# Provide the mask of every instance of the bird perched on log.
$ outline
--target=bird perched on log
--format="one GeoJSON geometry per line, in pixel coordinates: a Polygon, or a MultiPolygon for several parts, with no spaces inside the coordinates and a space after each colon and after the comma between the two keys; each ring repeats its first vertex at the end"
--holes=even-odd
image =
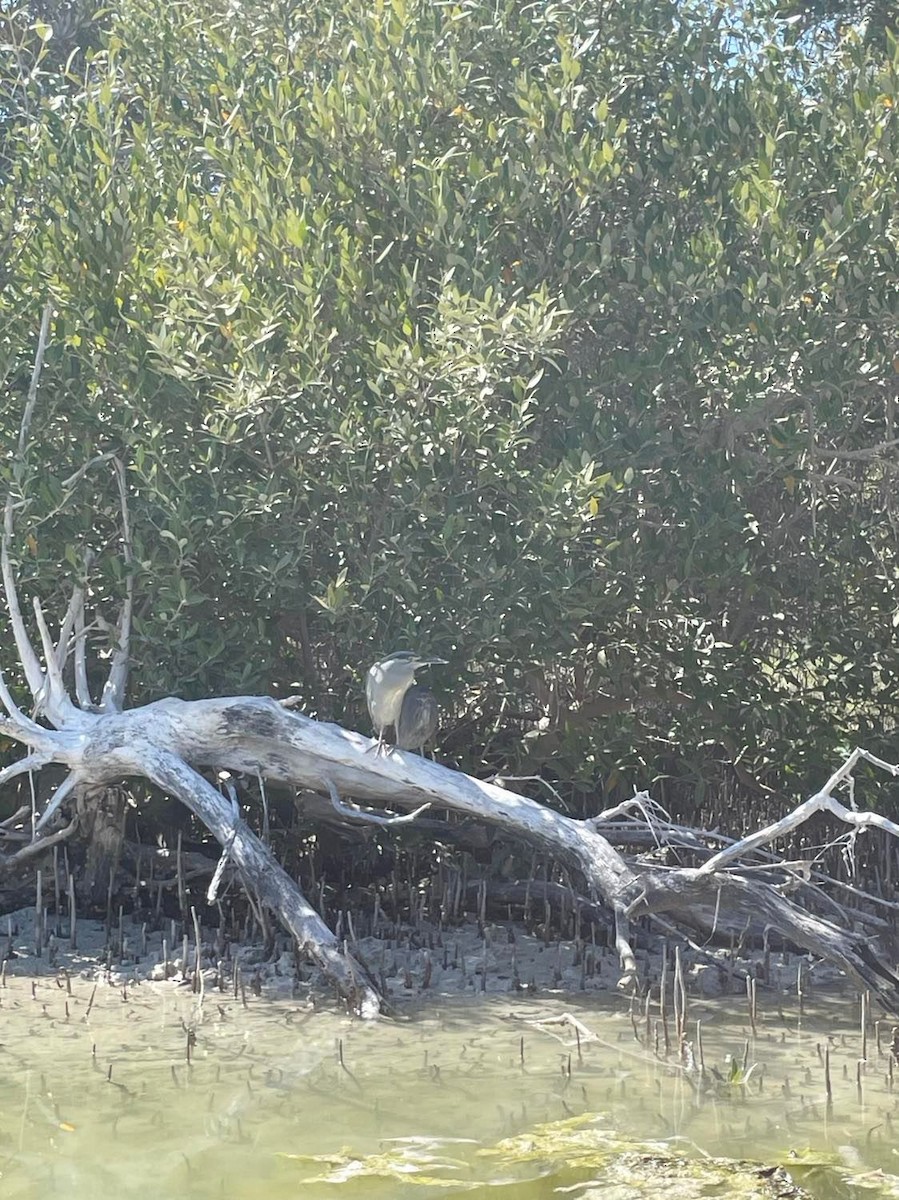
{"type": "MultiPolygon", "coordinates": [[[[434,657],[423,657],[411,651],[398,651],[377,662],[369,669],[366,680],[366,697],[369,713],[378,738],[376,750],[379,754],[385,743],[385,731],[392,725],[396,731],[400,717],[406,693],[415,686],[415,672],[425,666],[444,664],[446,660],[434,657]]],[[[419,716],[430,706],[414,699],[410,702],[409,719],[404,728],[410,732],[415,725],[415,736],[424,728],[420,720],[412,721],[413,706],[420,711],[419,716]]],[[[433,721],[436,728],[436,711],[433,721]]]]}
{"type": "Polygon", "coordinates": [[[437,729],[438,717],[438,707],[435,695],[427,686],[416,684],[406,690],[402,703],[400,713],[395,725],[396,745],[399,749],[416,750],[424,758],[426,744],[432,740],[437,729]]]}

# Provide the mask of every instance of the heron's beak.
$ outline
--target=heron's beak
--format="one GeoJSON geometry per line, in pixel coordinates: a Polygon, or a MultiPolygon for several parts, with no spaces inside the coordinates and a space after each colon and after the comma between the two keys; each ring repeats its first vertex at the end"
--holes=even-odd
{"type": "Polygon", "coordinates": [[[421,659],[417,661],[416,669],[427,666],[434,665],[447,665],[447,661],[439,658],[429,658],[427,659],[421,659]]]}

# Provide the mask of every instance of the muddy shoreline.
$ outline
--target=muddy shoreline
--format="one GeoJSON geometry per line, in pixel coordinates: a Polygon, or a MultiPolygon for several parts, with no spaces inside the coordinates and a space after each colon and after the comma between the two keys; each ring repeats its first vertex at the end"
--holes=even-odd
{"type": "MultiPolygon", "coordinates": [[[[111,929],[102,921],[78,918],[73,946],[67,919],[47,917],[39,951],[33,906],[0,916],[0,961],[6,976],[38,977],[68,974],[115,986],[146,981],[173,989],[250,990],[257,996],[307,1001],[311,1006],[335,1002],[333,991],[315,968],[299,959],[287,937],[279,934],[269,955],[258,941],[227,941],[217,929],[200,929],[199,973],[195,927],[172,919],[153,931],[126,916],[111,929]]],[[[484,922],[471,918],[444,928],[423,921],[414,927],[384,921],[376,935],[347,941],[350,949],[369,969],[392,1006],[401,1009],[411,1002],[429,999],[507,995],[586,996],[628,997],[620,992],[617,956],[606,946],[590,940],[546,936],[515,922],[484,922]]],[[[688,995],[704,999],[747,995],[747,979],[763,994],[796,998],[840,986],[842,974],[827,963],[789,952],[737,954],[728,949],[703,949],[701,954],[682,950],[683,978],[688,995]]],[[[658,988],[664,972],[672,973],[675,952],[660,941],[655,949],[639,952],[642,990],[658,988]]]]}

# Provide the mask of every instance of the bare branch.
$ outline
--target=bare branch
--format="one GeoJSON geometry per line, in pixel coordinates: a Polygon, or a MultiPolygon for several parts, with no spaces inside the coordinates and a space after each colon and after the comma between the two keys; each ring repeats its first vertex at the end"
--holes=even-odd
{"type": "Polygon", "coordinates": [[[587,1026],[576,1017],[569,1013],[565,1013],[558,1016],[539,1017],[534,1019],[527,1019],[525,1023],[543,1032],[549,1032],[551,1036],[566,1046],[580,1045],[592,1041],[601,1040],[587,1026]],[[549,1026],[568,1026],[574,1031],[574,1036],[567,1042],[562,1035],[558,1035],[545,1028],[549,1026]]]}
{"type": "Polygon", "coordinates": [[[5,681],[2,671],[0,671],[0,698],[10,717],[25,729],[31,728],[39,730],[42,729],[19,709],[5,681]]]}
{"type": "Polygon", "coordinates": [[[39,770],[50,761],[48,754],[39,752],[28,755],[4,768],[0,773],[0,787],[12,779],[31,770],[39,770]]]}
{"type": "Polygon", "coordinates": [[[233,783],[225,784],[231,804],[231,815],[233,823],[233,830],[228,840],[224,843],[222,853],[207,890],[207,903],[212,904],[217,902],[219,889],[223,875],[230,858],[237,832],[238,822],[240,818],[240,810],[236,790],[233,783]]]}
{"type": "Polygon", "coordinates": [[[339,947],[337,940],[308,902],[296,884],[278,863],[270,851],[242,820],[234,824],[231,808],[211,784],[176,755],[149,745],[134,758],[148,778],[179,799],[206,824],[222,845],[231,844],[231,856],[236,866],[256,888],[262,901],[278,913],[303,950],[319,963],[360,1015],[372,1017],[381,1009],[381,999],[367,970],[339,947]]]}
{"type": "Polygon", "coordinates": [[[894,448],[899,444],[899,439],[895,438],[870,447],[852,450],[842,450],[816,446],[809,447],[808,452],[815,457],[829,460],[852,461],[868,461],[876,459],[885,452],[894,448]]]}
{"type": "MultiPolygon", "coordinates": [[[[649,814],[644,812],[642,821],[626,821],[603,825],[602,833],[613,845],[640,846],[650,842],[676,850],[686,850],[705,859],[712,857],[712,845],[734,846],[738,840],[715,831],[694,829],[655,818],[650,821],[649,814]]],[[[818,900],[829,905],[843,915],[845,911],[836,901],[831,900],[821,884],[844,891],[873,905],[899,911],[899,903],[860,888],[818,869],[809,861],[808,881],[806,885],[818,900]]],[[[787,870],[796,865],[784,861],[775,853],[758,849],[753,852],[763,859],[763,863],[747,865],[742,862],[740,870],[787,870]]],[[[619,810],[626,811],[633,801],[628,800],[584,822],[596,828],[597,821],[606,819],[619,810]]],[[[883,924],[882,919],[866,914],[860,908],[853,908],[853,919],[883,924]]],[[[660,805],[650,799],[649,804],[653,811],[665,812],[660,805]]],[[[636,794],[648,799],[648,793],[636,794]]]]}
{"type": "Polygon", "coordinates": [[[338,814],[350,820],[385,826],[408,824],[431,806],[429,801],[408,814],[388,816],[382,813],[376,813],[342,801],[335,785],[329,780],[325,780],[333,807],[338,814]]]}
{"type": "Polygon", "coordinates": [[[859,828],[874,826],[899,838],[899,826],[876,813],[853,811],[836,801],[830,793],[842,782],[848,779],[858,761],[865,760],[894,776],[899,776],[899,766],[886,762],[857,747],[841,767],[835,772],[820,791],[799,805],[788,815],[724,849],[704,863],[698,870],[700,874],[711,874],[754,849],[771,842],[801,825],[817,812],[827,811],[846,823],[859,828]]]}
{"type": "Polygon", "coordinates": [[[87,672],[86,649],[86,632],[84,620],[84,609],[82,604],[76,612],[74,662],[75,692],[78,704],[83,710],[92,710],[94,706],[90,693],[87,672]]]}
{"type": "Polygon", "coordinates": [[[95,612],[92,623],[97,628],[102,632],[106,634],[109,634],[113,632],[113,627],[109,621],[99,612],[95,612]]]}
{"type": "Polygon", "coordinates": [[[120,499],[122,526],[123,554],[126,567],[126,593],[118,624],[117,640],[108,677],[104,687],[100,705],[101,711],[121,711],[124,705],[128,677],[130,656],[130,639],[134,592],[133,547],[127,499],[127,491],[125,471],[122,461],[116,456],[113,460],[120,499]]]}
{"type": "Polygon", "coordinates": [[[84,464],[70,476],[61,483],[61,487],[66,491],[73,489],[78,482],[96,466],[109,461],[115,457],[115,453],[111,451],[99,454],[84,464]]]}
{"type": "Polygon", "coordinates": [[[70,824],[53,834],[30,842],[10,857],[0,858],[0,866],[7,868],[14,867],[31,858],[42,853],[63,841],[68,840],[78,830],[79,822],[76,816],[70,824]]]}
{"type": "MultiPolygon", "coordinates": [[[[44,686],[44,675],[24,622],[20,607],[14,574],[9,556],[14,527],[13,516],[15,508],[11,486],[5,502],[2,542],[0,540],[0,562],[4,589],[16,646],[29,688],[36,702],[44,686]]],[[[44,307],[35,359],[25,409],[20,427],[18,445],[18,459],[20,464],[23,459],[32,420],[48,337],[51,309],[49,303],[44,307]]]]}
{"type": "Polygon", "coordinates": [[[108,461],[114,457],[114,452],[105,452],[94,457],[61,483],[63,494],[56,505],[43,514],[35,524],[37,528],[44,525],[64,509],[71,499],[74,489],[78,482],[96,466],[108,461]]]}
{"type": "Polygon", "coordinates": [[[73,590],[56,644],[55,659],[59,670],[63,671],[67,660],[79,608],[83,612],[83,589],[77,585],[73,590]]]}
{"type": "Polygon", "coordinates": [[[489,781],[500,787],[505,787],[507,783],[528,782],[535,782],[545,787],[563,810],[569,811],[569,806],[557,790],[545,779],[541,776],[537,775],[518,776],[512,775],[497,775],[490,777],[489,781]]]}
{"type": "Polygon", "coordinates": [[[654,832],[655,823],[660,817],[666,825],[670,825],[670,816],[660,804],[652,799],[646,791],[636,792],[632,798],[630,798],[611,808],[602,811],[593,818],[589,818],[588,822],[594,829],[598,829],[600,825],[622,815],[627,815],[635,809],[643,816],[646,826],[654,832]]]}
{"type": "Polygon", "coordinates": [[[622,973],[616,986],[621,990],[634,988],[638,982],[639,973],[634,952],[630,941],[630,921],[628,912],[621,906],[617,902],[614,906],[615,928],[615,944],[622,973]]]}
{"type": "Polygon", "coordinates": [[[47,729],[32,722],[28,718],[23,716],[22,723],[17,719],[0,717],[0,733],[16,741],[39,749],[48,753],[48,761],[62,761],[61,748],[57,732],[47,729]]]}
{"type": "Polygon", "coordinates": [[[79,779],[75,772],[71,772],[56,790],[47,807],[35,824],[35,830],[40,831],[51,820],[62,804],[71,794],[79,783],[79,779]]]}
{"type": "Polygon", "coordinates": [[[836,486],[842,486],[857,491],[862,490],[863,486],[862,482],[858,480],[854,480],[846,476],[830,473],[820,473],[809,471],[805,471],[803,477],[807,480],[813,482],[836,486]]]}
{"type": "Polygon", "coordinates": [[[57,649],[51,637],[39,598],[33,597],[33,607],[43,649],[46,667],[44,702],[51,719],[57,724],[61,713],[71,706],[65,687],[57,655],[57,649]]]}
{"type": "Polygon", "coordinates": [[[9,555],[9,549],[13,528],[12,514],[13,510],[11,492],[7,499],[5,511],[3,536],[0,542],[0,568],[9,615],[17,650],[32,696],[36,700],[42,691],[44,684],[44,675],[26,629],[20,608],[15,580],[9,555]]]}
{"type": "MultiPolygon", "coordinates": [[[[724,903],[734,910],[753,914],[755,919],[787,936],[793,942],[827,958],[844,969],[865,987],[871,987],[886,1002],[895,1007],[894,991],[899,981],[893,970],[880,961],[868,941],[793,905],[772,886],[733,875],[719,873],[714,883],[724,903]],[[886,984],[890,990],[889,1000],[885,991],[886,984]]],[[[645,875],[645,889],[630,905],[628,911],[630,916],[651,915],[666,911],[692,914],[707,896],[711,882],[703,869],[683,869],[665,874],[645,875]]]]}
{"type": "Polygon", "coordinates": [[[236,829],[223,847],[221,855],[207,890],[207,901],[210,905],[217,903],[219,890],[224,873],[230,859],[236,834],[236,829]]]}
{"type": "Polygon", "coordinates": [[[28,804],[20,806],[18,810],[0,823],[0,830],[10,830],[17,824],[25,818],[30,816],[32,807],[28,804]]]}
{"type": "Polygon", "coordinates": [[[20,427],[18,446],[18,454],[21,459],[26,448],[42,370],[44,357],[48,340],[51,311],[51,304],[47,302],[43,310],[38,342],[32,374],[27,395],[26,405],[20,427]]]}
{"type": "MultiPolygon", "coordinates": [[[[71,639],[80,619],[80,628],[84,629],[84,586],[77,582],[73,589],[67,611],[61,627],[56,649],[56,658],[61,672],[64,668],[71,648],[71,639]]],[[[91,552],[87,551],[84,557],[84,574],[86,580],[93,558],[91,552]]]]}

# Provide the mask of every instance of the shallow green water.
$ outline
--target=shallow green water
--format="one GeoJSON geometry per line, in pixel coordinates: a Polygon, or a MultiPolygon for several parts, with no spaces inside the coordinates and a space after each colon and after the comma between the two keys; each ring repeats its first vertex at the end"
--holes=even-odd
{"type": "MultiPolygon", "coordinates": [[[[757,1035],[748,1030],[744,1008],[718,1000],[691,1004],[687,1036],[695,1045],[696,1019],[701,1018],[705,1073],[689,1080],[674,1058],[646,1043],[642,1019],[632,1023],[626,1001],[519,996],[431,1001],[404,1020],[364,1023],[289,1002],[208,992],[203,1001],[169,984],[116,987],[73,979],[69,995],[64,981],[18,976],[0,990],[0,1196],[14,1198],[154,1197],[260,1199],[474,1194],[515,1196],[525,1200],[561,1195],[654,1196],[662,1187],[673,1196],[716,1193],[712,1177],[669,1178],[669,1155],[719,1155],[791,1164],[792,1176],[816,1196],[899,1195],[899,1111],[889,1072],[889,1022],[882,1027],[879,1052],[872,1023],[864,1064],[855,1002],[836,998],[802,1019],[763,997],[757,1035]],[[569,1012],[591,1032],[577,1040],[571,1026],[534,1023],[569,1012]],[[742,1063],[747,1039],[751,1075],[728,1082],[728,1053],[742,1063]],[[833,1106],[825,1104],[824,1045],[830,1046],[833,1106]]],[[[735,1176],[722,1194],[739,1195],[735,1176]]]]}

